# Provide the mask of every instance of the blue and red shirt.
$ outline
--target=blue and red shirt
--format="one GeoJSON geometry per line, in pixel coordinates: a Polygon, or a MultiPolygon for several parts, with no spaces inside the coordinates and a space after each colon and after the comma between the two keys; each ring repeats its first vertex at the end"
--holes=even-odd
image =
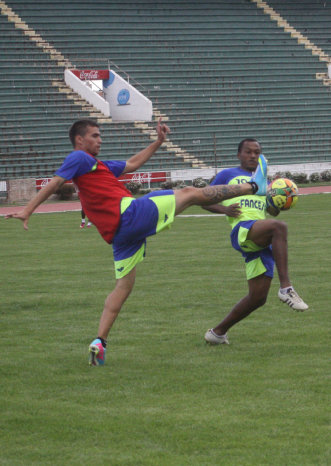
{"type": "Polygon", "coordinates": [[[126,161],[100,161],[93,156],[83,151],[73,151],[67,156],[62,165],[54,174],[68,180],[72,180],[78,189],[82,207],[90,221],[96,226],[99,232],[106,242],[111,243],[114,235],[120,223],[120,205],[122,197],[132,197],[132,195],[118,179],[125,169],[126,161]]]}

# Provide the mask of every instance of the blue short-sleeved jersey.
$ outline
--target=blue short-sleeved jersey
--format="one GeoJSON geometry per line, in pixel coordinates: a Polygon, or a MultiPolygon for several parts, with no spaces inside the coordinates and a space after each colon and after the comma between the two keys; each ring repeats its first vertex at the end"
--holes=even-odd
{"type": "MultiPolygon", "coordinates": [[[[231,217],[226,217],[233,229],[239,222],[253,220],[266,219],[266,198],[262,196],[252,195],[247,195],[226,200],[221,203],[226,206],[236,203],[239,203],[242,214],[237,218],[231,217]]],[[[225,169],[218,173],[210,185],[228,185],[243,184],[251,180],[252,173],[243,169],[240,167],[231,168],[225,169]]]]}
{"type": "MultiPolygon", "coordinates": [[[[73,151],[66,157],[61,167],[57,170],[55,174],[66,179],[67,180],[71,180],[75,178],[83,175],[92,171],[94,166],[97,162],[95,158],[91,155],[83,151],[73,151]]],[[[126,161],[104,161],[104,163],[114,175],[115,177],[119,177],[122,173],[126,165],[126,161]]]]}

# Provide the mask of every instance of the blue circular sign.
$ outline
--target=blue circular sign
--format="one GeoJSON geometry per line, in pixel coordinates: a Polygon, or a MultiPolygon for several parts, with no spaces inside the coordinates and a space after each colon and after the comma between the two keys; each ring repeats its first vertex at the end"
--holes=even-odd
{"type": "Polygon", "coordinates": [[[127,89],[123,89],[121,90],[120,90],[117,97],[118,103],[120,105],[124,105],[128,103],[130,96],[130,94],[128,90],[127,89]]]}

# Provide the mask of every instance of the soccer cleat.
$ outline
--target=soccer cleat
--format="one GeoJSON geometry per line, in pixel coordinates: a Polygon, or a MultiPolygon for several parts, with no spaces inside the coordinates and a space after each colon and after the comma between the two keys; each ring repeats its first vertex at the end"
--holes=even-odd
{"type": "Polygon", "coordinates": [[[106,348],[103,347],[101,342],[100,339],[96,339],[90,344],[89,349],[89,365],[93,366],[104,365],[105,361],[105,358],[106,348]]]}
{"type": "Polygon", "coordinates": [[[262,196],[266,196],[267,188],[267,162],[262,153],[259,157],[258,164],[257,168],[254,173],[249,182],[253,182],[257,184],[258,189],[255,194],[258,195],[262,196]]]}
{"type": "Polygon", "coordinates": [[[209,329],[206,333],[204,337],[205,341],[210,344],[212,345],[225,344],[229,344],[228,337],[227,339],[227,334],[222,335],[218,335],[212,330],[214,329],[209,329]]]}
{"type": "Polygon", "coordinates": [[[80,226],[81,229],[85,227],[85,222],[82,222],[80,226]]]}
{"type": "Polygon", "coordinates": [[[293,288],[289,288],[285,293],[281,292],[281,290],[279,290],[278,295],[279,299],[283,302],[287,304],[294,309],[298,311],[302,311],[307,310],[309,306],[302,300],[298,294],[293,288]]]}
{"type": "Polygon", "coordinates": [[[87,228],[89,228],[93,225],[91,224],[93,223],[89,222],[88,221],[87,228]]]}

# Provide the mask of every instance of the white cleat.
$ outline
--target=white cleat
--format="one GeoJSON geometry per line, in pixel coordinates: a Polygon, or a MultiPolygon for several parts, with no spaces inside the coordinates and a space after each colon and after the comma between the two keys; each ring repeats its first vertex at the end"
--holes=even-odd
{"type": "Polygon", "coordinates": [[[287,304],[294,309],[298,311],[303,311],[307,310],[309,306],[302,300],[296,291],[292,288],[290,288],[286,293],[282,293],[279,289],[278,295],[279,299],[283,302],[287,304]]]}
{"type": "Polygon", "coordinates": [[[227,334],[222,335],[218,335],[212,330],[214,329],[209,329],[206,333],[204,337],[205,341],[210,344],[212,345],[225,344],[229,344],[228,337],[227,339],[227,334]]]}

